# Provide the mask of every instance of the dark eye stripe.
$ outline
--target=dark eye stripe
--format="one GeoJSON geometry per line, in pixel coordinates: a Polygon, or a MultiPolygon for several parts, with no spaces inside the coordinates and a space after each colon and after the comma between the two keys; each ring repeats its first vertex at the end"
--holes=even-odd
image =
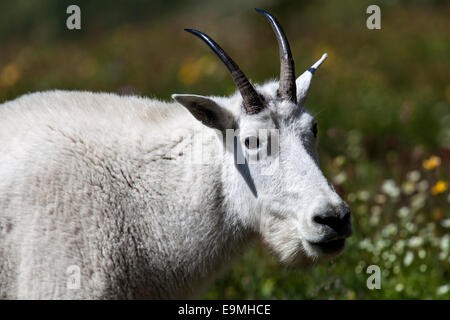
{"type": "Polygon", "coordinates": [[[317,123],[314,123],[311,130],[312,130],[313,133],[315,137],[317,137],[318,131],[317,123]]]}

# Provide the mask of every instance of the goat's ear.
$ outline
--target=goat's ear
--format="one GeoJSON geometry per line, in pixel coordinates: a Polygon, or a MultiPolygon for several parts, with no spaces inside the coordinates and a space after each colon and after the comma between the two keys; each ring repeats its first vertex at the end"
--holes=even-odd
{"type": "Polygon", "coordinates": [[[297,97],[298,105],[303,106],[306,100],[307,95],[311,82],[314,73],[319,66],[324,62],[327,57],[326,53],[322,55],[322,56],[317,62],[301,75],[296,79],[297,95],[297,97]]]}
{"type": "Polygon", "coordinates": [[[172,98],[185,107],[194,117],[205,125],[209,127],[223,131],[227,129],[231,129],[235,127],[235,119],[233,114],[228,110],[210,98],[198,95],[182,94],[173,94],[172,98]]]}

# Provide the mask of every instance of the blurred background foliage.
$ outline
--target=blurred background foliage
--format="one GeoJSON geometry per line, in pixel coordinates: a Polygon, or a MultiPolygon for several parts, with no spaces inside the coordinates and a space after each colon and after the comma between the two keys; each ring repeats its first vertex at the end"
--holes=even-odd
{"type": "Polygon", "coordinates": [[[138,94],[168,100],[172,93],[192,93],[208,95],[228,95],[235,90],[232,80],[222,65],[203,43],[183,31],[187,27],[199,29],[209,34],[221,44],[255,83],[278,77],[279,67],[277,45],[272,30],[264,19],[252,10],[255,6],[271,11],[283,25],[290,40],[298,75],[327,51],[329,58],[316,74],[306,106],[319,120],[321,167],[352,209],[355,232],[342,256],[325,265],[307,270],[292,270],[280,265],[260,246],[252,250],[221,276],[203,298],[326,299],[385,299],[389,298],[450,299],[450,197],[448,188],[450,143],[450,2],[443,0],[349,1],[259,0],[199,1],[135,0],[121,1],[16,0],[0,2],[0,101],[8,100],[28,92],[53,89],[113,91],[123,94],[138,94]],[[79,4],[82,14],[82,31],[69,31],[66,27],[66,8],[71,4],[79,4]],[[373,264],[379,265],[382,271],[381,290],[369,290],[366,285],[367,267],[373,264]],[[372,3],[381,7],[381,30],[368,30],[366,9],[372,3]]]}

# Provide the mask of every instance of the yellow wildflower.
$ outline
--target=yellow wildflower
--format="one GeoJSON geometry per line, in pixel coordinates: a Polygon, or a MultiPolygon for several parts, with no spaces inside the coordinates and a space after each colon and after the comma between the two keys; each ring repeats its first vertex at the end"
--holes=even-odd
{"type": "Polygon", "coordinates": [[[343,165],[346,161],[346,160],[345,156],[341,155],[337,156],[334,160],[335,165],[339,167],[343,165]]]}
{"type": "Polygon", "coordinates": [[[433,195],[437,195],[442,193],[446,191],[448,188],[448,183],[442,180],[440,180],[432,187],[431,192],[433,195]]]}
{"type": "Polygon", "coordinates": [[[356,298],[356,293],[354,291],[350,290],[347,293],[347,299],[350,300],[355,300],[356,298]]]}
{"type": "Polygon", "coordinates": [[[0,74],[0,87],[10,87],[14,85],[20,78],[21,74],[19,66],[14,63],[10,63],[4,67],[0,74]]]}
{"type": "Polygon", "coordinates": [[[441,162],[441,159],[437,156],[431,156],[430,158],[423,161],[422,166],[423,164],[424,169],[428,170],[432,170],[440,166],[441,162]]]}
{"type": "Polygon", "coordinates": [[[413,194],[415,191],[415,184],[413,182],[409,181],[405,182],[404,182],[401,187],[404,194],[409,195],[413,194]]]}
{"type": "Polygon", "coordinates": [[[179,73],[179,78],[184,84],[188,84],[189,85],[195,83],[198,79],[200,74],[200,70],[197,68],[197,64],[195,62],[192,58],[186,58],[181,67],[179,73]]]}
{"type": "Polygon", "coordinates": [[[433,219],[437,221],[441,220],[444,216],[443,210],[439,208],[435,208],[432,212],[433,219]]]}
{"type": "Polygon", "coordinates": [[[198,81],[201,76],[206,75],[212,75],[215,71],[217,67],[217,63],[213,57],[209,55],[206,55],[196,60],[189,58],[185,59],[179,71],[178,75],[180,80],[184,83],[189,85],[194,83],[198,81]]]}

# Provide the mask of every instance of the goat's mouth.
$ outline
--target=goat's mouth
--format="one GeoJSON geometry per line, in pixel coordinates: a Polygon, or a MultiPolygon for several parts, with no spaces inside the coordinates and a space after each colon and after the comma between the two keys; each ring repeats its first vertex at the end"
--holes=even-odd
{"type": "Polygon", "coordinates": [[[328,254],[334,254],[338,253],[344,249],[346,239],[342,238],[338,239],[332,240],[331,241],[321,242],[309,242],[310,245],[315,249],[323,253],[328,254]]]}

